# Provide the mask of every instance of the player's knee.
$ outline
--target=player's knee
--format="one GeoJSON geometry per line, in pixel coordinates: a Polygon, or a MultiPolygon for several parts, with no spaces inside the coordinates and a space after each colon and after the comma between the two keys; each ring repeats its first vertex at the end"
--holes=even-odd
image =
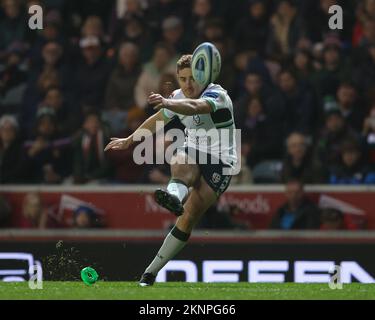
{"type": "Polygon", "coordinates": [[[178,164],[176,164],[172,166],[172,169],[171,171],[173,179],[174,178],[179,179],[183,181],[189,186],[190,186],[193,184],[194,180],[194,173],[188,165],[178,164]]]}

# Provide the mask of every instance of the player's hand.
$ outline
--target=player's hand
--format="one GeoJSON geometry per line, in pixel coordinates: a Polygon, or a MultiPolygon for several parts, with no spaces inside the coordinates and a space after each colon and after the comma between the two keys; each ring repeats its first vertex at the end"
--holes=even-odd
{"type": "Polygon", "coordinates": [[[132,138],[130,137],[126,138],[110,138],[111,142],[108,143],[104,150],[105,151],[112,149],[113,150],[124,150],[128,148],[132,143],[132,138]]]}
{"type": "Polygon", "coordinates": [[[151,92],[150,96],[148,98],[148,102],[150,105],[154,105],[154,110],[158,111],[159,110],[163,108],[167,105],[167,99],[165,99],[162,95],[151,92]]]}

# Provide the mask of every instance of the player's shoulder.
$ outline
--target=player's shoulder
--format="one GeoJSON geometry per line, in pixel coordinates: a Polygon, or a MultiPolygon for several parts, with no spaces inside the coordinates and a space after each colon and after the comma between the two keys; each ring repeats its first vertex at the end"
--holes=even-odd
{"type": "Polygon", "coordinates": [[[209,97],[211,96],[215,98],[221,95],[227,95],[227,91],[224,88],[217,84],[211,83],[211,84],[207,86],[207,88],[203,91],[202,96],[202,97],[207,96],[205,97],[209,97]]]}
{"type": "Polygon", "coordinates": [[[210,84],[203,92],[201,96],[201,98],[210,98],[214,100],[219,103],[226,104],[230,102],[231,100],[227,92],[224,88],[217,84],[210,84]]]}

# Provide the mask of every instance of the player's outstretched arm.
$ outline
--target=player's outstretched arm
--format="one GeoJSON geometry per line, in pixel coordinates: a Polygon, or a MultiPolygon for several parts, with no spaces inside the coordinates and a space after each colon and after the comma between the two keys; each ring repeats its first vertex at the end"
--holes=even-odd
{"type": "Polygon", "coordinates": [[[134,142],[134,138],[133,140],[134,135],[136,135],[138,130],[144,129],[148,130],[150,133],[150,135],[154,134],[156,130],[156,125],[157,121],[163,121],[165,124],[166,122],[161,110],[144,121],[135,132],[128,137],[124,138],[118,138],[114,137],[110,139],[111,141],[112,142],[108,143],[104,150],[105,151],[112,149],[113,150],[123,150],[129,148],[134,142]]]}
{"type": "Polygon", "coordinates": [[[176,113],[189,116],[198,114],[202,114],[211,113],[213,109],[209,102],[204,99],[167,99],[159,94],[152,93],[148,99],[149,104],[155,105],[154,109],[157,110],[164,108],[168,109],[176,113]]]}

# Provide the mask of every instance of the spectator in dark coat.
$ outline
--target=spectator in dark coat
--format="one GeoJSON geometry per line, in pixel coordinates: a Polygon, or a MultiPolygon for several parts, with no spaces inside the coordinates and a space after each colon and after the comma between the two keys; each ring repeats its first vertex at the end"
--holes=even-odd
{"type": "Polygon", "coordinates": [[[81,205],[76,208],[73,212],[73,216],[72,227],[74,228],[83,229],[96,228],[100,228],[104,226],[103,223],[102,215],[92,208],[86,205],[81,205]]]}
{"type": "Polygon", "coordinates": [[[170,16],[163,20],[161,27],[162,27],[162,41],[172,47],[176,53],[176,54],[180,55],[185,54],[191,50],[191,46],[190,42],[185,35],[185,29],[183,23],[181,19],[175,16],[170,16]]]}
{"type": "Polygon", "coordinates": [[[23,98],[24,102],[22,112],[23,124],[30,133],[31,129],[30,124],[35,123],[35,117],[38,106],[45,96],[48,90],[52,87],[59,87],[64,92],[70,91],[72,80],[70,69],[63,61],[63,48],[58,42],[48,42],[43,46],[42,53],[42,63],[33,66],[29,76],[28,85],[23,98]]]}
{"type": "Polygon", "coordinates": [[[360,146],[357,141],[351,141],[349,140],[344,142],[341,148],[341,157],[340,161],[330,168],[329,184],[350,184],[354,185],[365,184],[375,184],[375,170],[369,167],[363,162],[362,155],[362,151],[360,146]]]}
{"type": "Polygon", "coordinates": [[[318,137],[315,150],[316,156],[320,161],[323,165],[324,164],[327,168],[340,160],[340,150],[342,143],[346,140],[354,140],[359,139],[359,135],[352,129],[348,125],[340,110],[334,109],[326,113],[325,118],[325,125],[318,137]]]}
{"type": "Polygon", "coordinates": [[[56,116],[52,110],[47,108],[42,108],[38,110],[36,124],[36,131],[33,139],[26,141],[24,145],[26,153],[26,159],[24,163],[25,169],[27,173],[27,182],[32,183],[47,183],[51,184],[60,183],[71,173],[71,143],[70,138],[63,137],[58,133],[57,120],[56,116]]]}
{"type": "Polygon", "coordinates": [[[126,111],[135,105],[134,96],[134,90],[136,83],[141,71],[141,67],[139,59],[139,50],[138,46],[130,42],[126,42],[121,45],[118,55],[118,63],[114,70],[113,70],[109,79],[106,91],[106,110],[119,110],[126,111]]]}
{"type": "Polygon", "coordinates": [[[282,102],[285,105],[286,121],[285,125],[286,135],[293,131],[298,131],[307,134],[312,134],[316,119],[317,112],[315,106],[315,98],[312,92],[305,86],[297,81],[296,75],[290,70],[283,70],[279,76],[279,84],[282,94],[282,102]]]}
{"type": "Polygon", "coordinates": [[[5,184],[11,184],[18,183],[22,182],[23,175],[22,158],[22,146],[21,142],[19,138],[19,126],[17,121],[15,117],[10,115],[5,115],[0,118],[0,183],[5,184]]]}
{"type": "Polygon", "coordinates": [[[89,105],[101,110],[104,106],[105,90],[111,70],[111,67],[103,53],[100,41],[97,37],[91,36],[80,39],[80,46],[84,60],[77,66],[76,81],[76,88],[78,101],[80,105],[89,105]]]}
{"type": "Polygon", "coordinates": [[[262,100],[255,96],[254,98],[250,99],[247,106],[247,113],[244,118],[241,118],[237,128],[241,129],[242,138],[244,143],[246,142],[250,144],[250,150],[247,156],[247,164],[252,167],[261,161],[266,160],[272,160],[281,157],[282,151],[282,146],[283,138],[281,134],[276,130],[277,124],[271,116],[269,116],[262,100]]]}
{"type": "Polygon", "coordinates": [[[74,110],[70,104],[65,100],[67,100],[62,91],[59,87],[50,87],[47,91],[43,99],[37,109],[46,108],[52,110],[58,120],[57,127],[57,131],[60,135],[65,136],[69,136],[74,134],[78,130],[79,126],[79,117],[80,115],[78,110],[74,110]]]}
{"type": "Polygon", "coordinates": [[[270,21],[270,25],[271,31],[270,30],[267,46],[267,54],[275,60],[282,61],[290,55],[296,47],[299,39],[303,33],[303,25],[299,17],[295,3],[291,0],[281,0],[278,4],[276,12],[272,17],[270,21]]]}
{"type": "Polygon", "coordinates": [[[284,160],[281,175],[282,181],[287,181],[290,179],[298,179],[305,183],[323,183],[325,180],[325,176],[321,164],[317,159],[313,157],[312,151],[309,147],[307,137],[300,133],[294,131],[287,139],[287,154],[284,160]]]}
{"type": "Polygon", "coordinates": [[[0,55],[2,50],[6,49],[12,42],[17,40],[21,41],[25,40],[26,35],[27,31],[27,24],[24,22],[28,20],[27,19],[26,14],[23,9],[20,1],[16,0],[6,0],[1,2],[2,8],[5,15],[0,21],[0,55]]]}
{"type": "Polygon", "coordinates": [[[114,35],[114,43],[118,46],[122,43],[127,42],[131,42],[139,47],[140,61],[144,62],[151,58],[154,42],[150,33],[149,25],[143,16],[134,15],[130,15],[120,20],[118,25],[117,30],[114,35]]]}
{"type": "Polygon", "coordinates": [[[235,119],[236,123],[241,127],[241,122],[246,116],[248,108],[248,102],[253,98],[258,98],[262,100],[269,116],[276,120],[280,127],[274,128],[280,132],[283,125],[284,121],[285,106],[280,102],[281,98],[278,90],[274,90],[273,88],[269,86],[260,73],[254,72],[248,72],[245,77],[244,85],[245,91],[239,98],[234,101],[235,113],[234,111],[235,119]]]}
{"type": "Polygon", "coordinates": [[[301,50],[297,50],[293,56],[293,64],[292,68],[294,72],[294,73],[297,77],[298,81],[302,81],[308,84],[311,84],[312,80],[312,76],[314,71],[313,62],[312,56],[309,50],[303,49],[299,49],[301,50]]]}
{"type": "Polygon", "coordinates": [[[261,54],[264,54],[267,40],[267,36],[269,31],[269,23],[267,17],[266,3],[260,0],[251,0],[249,2],[248,11],[245,17],[239,20],[236,24],[234,28],[234,36],[236,48],[239,50],[243,50],[254,49],[261,54]]]}
{"type": "Polygon", "coordinates": [[[190,18],[189,22],[190,22],[187,33],[194,39],[203,37],[204,28],[208,20],[214,16],[212,0],[193,0],[191,20],[190,18]]]}
{"type": "Polygon", "coordinates": [[[337,39],[333,38],[327,38],[324,45],[323,51],[323,55],[322,68],[316,72],[313,76],[313,83],[318,95],[318,97],[321,101],[327,96],[335,96],[338,88],[340,84],[340,82],[345,81],[350,79],[351,75],[348,66],[347,61],[345,61],[342,52],[342,46],[341,42],[337,39]]]}
{"type": "Polygon", "coordinates": [[[288,201],[279,208],[274,216],[270,225],[271,229],[287,230],[310,229],[319,229],[320,221],[319,210],[316,205],[309,200],[305,195],[303,185],[299,180],[291,180],[286,183],[285,195],[287,200],[288,201]]]}
{"type": "Polygon", "coordinates": [[[82,128],[82,130],[74,142],[74,149],[73,153],[74,157],[73,170],[74,183],[90,183],[88,182],[96,183],[108,179],[111,173],[111,166],[104,153],[104,146],[108,143],[109,137],[102,124],[98,114],[94,112],[92,112],[86,115],[82,128]]]}
{"type": "Polygon", "coordinates": [[[4,56],[4,63],[3,67],[0,71],[0,105],[2,105],[0,114],[7,113],[17,113],[20,111],[20,107],[22,103],[22,95],[26,87],[27,79],[27,72],[23,69],[25,69],[24,57],[26,49],[26,45],[21,42],[13,42],[7,49],[4,56]]]}
{"type": "Polygon", "coordinates": [[[361,132],[364,118],[364,109],[361,105],[359,99],[358,101],[358,96],[356,88],[350,83],[345,82],[341,83],[337,91],[337,105],[340,110],[348,125],[359,133],[361,132]]]}

